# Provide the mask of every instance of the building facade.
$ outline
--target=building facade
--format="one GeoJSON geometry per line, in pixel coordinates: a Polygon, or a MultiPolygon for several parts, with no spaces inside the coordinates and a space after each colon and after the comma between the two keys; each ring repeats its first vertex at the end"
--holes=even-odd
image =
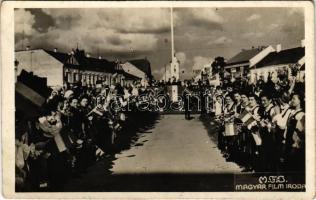
{"type": "Polygon", "coordinates": [[[33,72],[34,75],[41,77],[47,77],[47,84],[50,86],[62,85],[63,83],[63,79],[64,63],[62,62],[66,61],[66,57],[60,57],[60,59],[57,59],[53,57],[46,51],[42,49],[37,49],[35,50],[31,50],[19,51],[15,52],[16,77],[20,74],[23,69],[28,72],[33,72]]]}
{"type": "Polygon", "coordinates": [[[125,80],[131,81],[132,79],[137,80],[137,76],[125,71],[119,62],[109,61],[100,57],[96,58],[91,57],[82,50],[76,49],[69,53],[58,52],[56,48],[52,51],[43,49],[32,50],[16,51],[15,54],[16,76],[20,74],[23,69],[29,72],[33,72],[35,76],[46,77],[48,86],[61,86],[65,84],[80,84],[83,86],[95,86],[97,81],[101,81],[105,84],[109,85],[118,83],[125,85],[125,80]]]}
{"type": "Polygon", "coordinates": [[[260,47],[254,48],[246,50],[243,50],[227,61],[225,68],[226,71],[229,72],[232,78],[238,78],[246,75],[249,74],[250,68],[255,65],[270,53],[276,50],[271,46],[262,46],[260,47]]]}
{"type": "Polygon", "coordinates": [[[299,70],[297,74],[297,79],[304,79],[305,71],[305,48],[303,45],[299,47],[282,50],[280,44],[276,51],[269,54],[263,59],[252,67],[250,71],[251,80],[255,82],[259,79],[263,79],[263,80],[267,81],[269,75],[271,76],[275,76],[279,74],[283,74],[289,78],[292,76],[292,66],[296,66],[299,70]]]}

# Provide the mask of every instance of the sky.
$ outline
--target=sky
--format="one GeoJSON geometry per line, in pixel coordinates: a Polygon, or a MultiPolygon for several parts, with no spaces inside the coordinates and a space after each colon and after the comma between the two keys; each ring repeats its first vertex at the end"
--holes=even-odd
{"type": "MultiPolygon", "coordinates": [[[[29,45],[33,50],[38,48],[51,49],[56,48],[62,52],[68,52],[76,48],[83,49],[93,57],[101,56],[106,59],[111,60],[118,59],[124,61],[131,59],[146,58],[150,61],[153,75],[157,79],[161,79],[166,65],[171,61],[171,41],[170,8],[96,8],[82,9],[76,8],[50,9],[15,9],[15,49],[20,50],[29,45]]],[[[242,50],[258,46],[273,45],[281,44],[283,49],[299,46],[304,36],[304,10],[300,8],[204,8],[174,8],[173,16],[174,22],[174,36],[176,56],[180,61],[180,77],[183,79],[192,77],[192,70],[212,62],[216,56],[222,56],[227,60],[242,50]]]]}

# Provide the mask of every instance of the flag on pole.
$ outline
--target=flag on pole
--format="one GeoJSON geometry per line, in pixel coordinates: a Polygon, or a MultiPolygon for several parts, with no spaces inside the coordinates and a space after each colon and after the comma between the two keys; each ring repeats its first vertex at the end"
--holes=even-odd
{"type": "Polygon", "coordinates": [[[251,117],[251,113],[250,113],[246,110],[245,110],[237,117],[244,123],[249,120],[252,116],[251,117]]]}

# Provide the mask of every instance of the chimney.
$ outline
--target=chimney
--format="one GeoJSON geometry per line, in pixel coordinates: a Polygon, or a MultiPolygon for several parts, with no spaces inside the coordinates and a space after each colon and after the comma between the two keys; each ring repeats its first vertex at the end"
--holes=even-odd
{"type": "Polygon", "coordinates": [[[57,52],[57,48],[54,48],[54,52],[57,52]]]}
{"type": "Polygon", "coordinates": [[[301,47],[305,47],[305,39],[304,39],[302,40],[301,41],[301,47]]]}
{"type": "Polygon", "coordinates": [[[27,51],[30,50],[30,46],[26,46],[26,49],[27,51]]]}
{"type": "Polygon", "coordinates": [[[277,53],[281,51],[282,49],[281,44],[277,44],[276,47],[276,51],[277,53]]]}

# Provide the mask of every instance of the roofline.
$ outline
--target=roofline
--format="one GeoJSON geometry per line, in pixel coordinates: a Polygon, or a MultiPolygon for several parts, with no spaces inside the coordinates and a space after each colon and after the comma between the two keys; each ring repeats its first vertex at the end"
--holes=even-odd
{"type": "Polygon", "coordinates": [[[245,62],[241,62],[235,63],[227,64],[223,67],[227,69],[237,67],[240,65],[250,65],[250,62],[248,61],[243,61],[245,62]]]}
{"type": "Polygon", "coordinates": [[[285,66],[283,65],[297,64],[295,63],[286,63],[282,64],[284,63],[280,64],[268,65],[257,67],[253,67],[249,69],[251,70],[262,69],[263,68],[274,67],[285,66]]]}
{"type": "Polygon", "coordinates": [[[36,49],[31,49],[27,50],[25,49],[21,50],[23,49],[19,50],[15,50],[15,52],[19,52],[28,51],[33,51],[42,50],[46,50],[42,48],[38,48],[36,49]]]}
{"type": "MultiPolygon", "coordinates": [[[[31,49],[27,50],[25,49],[15,50],[15,52],[31,51],[35,51],[39,50],[48,51],[56,53],[60,53],[69,55],[70,54],[66,52],[62,52],[60,51],[54,52],[54,50],[52,50],[41,48],[37,48],[35,49],[31,49]]],[[[111,61],[104,58],[99,59],[99,57],[86,57],[89,58],[100,60],[104,60],[108,62],[112,62],[115,63],[115,61],[111,61]]],[[[140,60],[142,59],[138,59],[136,60],[140,60]]]]}
{"type": "MultiPolygon", "coordinates": [[[[265,58],[269,56],[269,55],[273,53],[276,54],[272,56],[277,56],[280,52],[289,50],[296,49],[300,48],[305,49],[305,47],[297,46],[299,47],[290,48],[282,50],[279,52],[274,51],[269,53],[265,58]]],[[[259,64],[259,69],[260,68],[268,66],[274,66],[281,65],[294,64],[292,63],[281,63],[272,65],[268,63],[266,65],[262,65],[260,66],[259,64]]],[[[304,49],[304,55],[301,56],[303,57],[301,57],[295,62],[293,63],[299,63],[299,61],[301,61],[304,57],[305,59],[305,53],[306,53],[304,49]]],[[[265,59],[263,57],[263,59],[256,64],[250,67],[252,68],[257,66],[257,64],[258,64],[263,60],[265,59]]]]}
{"type": "Polygon", "coordinates": [[[278,52],[274,51],[277,53],[279,53],[283,51],[295,49],[301,48],[305,49],[305,46],[301,47],[303,46],[299,46],[290,48],[284,49],[282,49],[282,50],[278,52]]]}

